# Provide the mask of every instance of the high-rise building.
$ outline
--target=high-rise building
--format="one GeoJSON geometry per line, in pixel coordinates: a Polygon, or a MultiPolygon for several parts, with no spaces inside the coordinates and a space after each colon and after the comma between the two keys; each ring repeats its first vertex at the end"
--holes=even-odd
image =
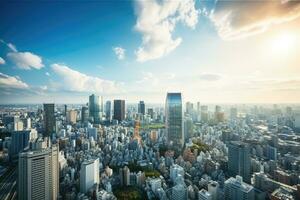
{"type": "Polygon", "coordinates": [[[154,116],[154,112],[153,108],[148,108],[147,111],[148,116],[149,115],[152,120],[154,116]]]}
{"type": "Polygon", "coordinates": [[[219,183],[215,181],[213,181],[211,180],[208,184],[208,192],[211,194],[212,200],[216,200],[220,199],[218,197],[219,183]]]}
{"type": "Polygon", "coordinates": [[[182,177],[184,177],[184,172],[185,174],[183,167],[180,166],[176,164],[173,164],[170,168],[170,177],[173,182],[175,182],[177,177],[180,175],[182,177]]]}
{"type": "Polygon", "coordinates": [[[201,121],[203,122],[207,122],[209,118],[208,117],[208,106],[201,106],[201,121]]]}
{"type": "Polygon", "coordinates": [[[114,114],[113,119],[118,120],[120,122],[124,120],[125,118],[125,100],[114,100],[114,114]]]}
{"type": "Polygon", "coordinates": [[[46,145],[33,145],[40,148],[29,149],[31,150],[19,154],[17,188],[18,186],[18,200],[40,200],[42,199],[47,200],[51,200],[58,199],[59,189],[59,167],[58,160],[59,150],[57,145],[52,145],[54,146],[44,148],[46,145]]]}
{"type": "Polygon", "coordinates": [[[232,177],[225,181],[225,187],[224,185],[225,191],[225,200],[254,200],[254,190],[253,186],[250,185],[243,182],[243,178],[239,176],[236,176],[236,178],[232,177]]]}
{"type": "Polygon", "coordinates": [[[171,200],[186,200],[188,199],[187,190],[186,186],[182,184],[176,184],[176,185],[172,187],[172,191],[171,200]]]}
{"type": "Polygon", "coordinates": [[[106,101],[105,110],[106,119],[107,121],[111,121],[112,116],[110,115],[112,115],[111,106],[111,101],[106,101]]]}
{"type": "Polygon", "coordinates": [[[140,101],[138,105],[138,113],[144,115],[145,115],[145,105],[144,101],[140,101]]]}
{"type": "Polygon", "coordinates": [[[200,114],[201,111],[200,102],[197,102],[197,114],[200,114]]]}
{"type": "Polygon", "coordinates": [[[67,111],[67,121],[70,123],[75,124],[77,120],[77,111],[75,110],[71,110],[67,111]]]}
{"type": "Polygon", "coordinates": [[[205,189],[201,189],[198,193],[198,200],[212,200],[212,195],[206,190],[205,189]]]}
{"type": "Polygon", "coordinates": [[[124,168],[120,168],[119,171],[120,182],[121,186],[129,186],[130,184],[130,171],[128,167],[126,165],[124,168]]]}
{"type": "Polygon", "coordinates": [[[228,144],[228,164],[229,174],[232,176],[238,175],[242,176],[245,181],[245,182],[250,183],[251,175],[250,177],[251,169],[251,162],[250,164],[251,159],[250,154],[250,150],[249,146],[245,143],[237,141],[234,141],[228,144]]]}
{"type": "Polygon", "coordinates": [[[50,137],[52,138],[53,133],[55,133],[56,122],[55,117],[55,105],[52,103],[48,103],[50,104],[44,104],[44,132],[43,136],[46,137],[50,137]]]}
{"type": "Polygon", "coordinates": [[[100,123],[100,107],[99,103],[100,103],[99,98],[100,97],[95,95],[95,94],[93,94],[89,96],[89,116],[95,124],[96,123],[100,123]]]}
{"type": "Polygon", "coordinates": [[[11,135],[11,143],[9,153],[10,159],[15,160],[15,158],[18,158],[18,154],[22,151],[27,147],[29,146],[29,141],[33,139],[36,139],[38,135],[37,131],[34,129],[31,130],[17,131],[12,132],[11,135]]]}
{"type": "Polygon", "coordinates": [[[64,116],[67,116],[67,105],[65,103],[64,108],[64,116]]]}
{"type": "Polygon", "coordinates": [[[184,142],[183,129],[183,121],[182,104],[182,100],[181,93],[167,93],[167,95],[165,107],[166,124],[167,138],[171,145],[176,149],[180,150],[183,146],[184,142]]]}
{"type": "Polygon", "coordinates": [[[186,102],[186,114],[191,115],[193,114],[193,103],[189,102],[186,102]]]}
{"type": "Polygon", "coordinates": [[[89,111],[87,106],[83,106],[81,112],[81,122],[83,123],[87,123],[88,121],[89,115],[89,111]]]}
{"type": "Polygon", "coordinates": [[[185,117],[184,124],[184,135],[185,141],[188,141],[193,135],[193,128],[194,126],[193,121],[191,117],[185,117]]]}
{"type": "Polygon", "coordinates": [[[100,183],[99,178],[99,158],[95,159],[85,161],[81,164],[80,175],[80,192],[85,193],[95,185],[100,183]]]}

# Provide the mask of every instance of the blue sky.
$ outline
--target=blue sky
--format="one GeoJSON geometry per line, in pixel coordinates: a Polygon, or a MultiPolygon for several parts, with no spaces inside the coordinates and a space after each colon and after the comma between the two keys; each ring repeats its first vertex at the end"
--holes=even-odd
{"type": "Polygon", "coordinates": [[[69,103],[85,103],[89,94],[93,93],[103,95],[105,99],[122,98],[132,102],[140,100],[163,103],[167,91],[182,91],[185,100],[196,101],[230,103],[251,102],[297,102],[300,96],[300,77],[298,77],[297,57],[296,53],[299,48],[299,25],[300,7],[297,2],[249,3],[214,1],[203,2],[191,0],[179,1],[82,1],[70,2],[66,1],[46,2],[0,2],[0,84],[1,94],[0,103],[41,103],[46,102],[69,103]],[[263,13],[264,8],[268,8],[268,14],[263,13]],[[289,94],[289,98],[282,98],[289,94]],[[252,18],[248,13],[253,13],[252,18]]]}

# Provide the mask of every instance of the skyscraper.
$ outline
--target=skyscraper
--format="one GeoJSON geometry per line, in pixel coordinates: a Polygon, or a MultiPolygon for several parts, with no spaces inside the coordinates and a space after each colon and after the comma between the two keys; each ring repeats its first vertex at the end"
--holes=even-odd
{"type": "Polygon", "coordinates": [[[88,107],[87,106],[83,106],[81,112],[81,122],[83,123],[87,123],[88,122],[89,112],[88,107]]]}
{"type": "Polygon", "coordinates": [[[32,138],[33,139],[37,138],[38,132],[34,129],[31,130],[17,131],[12,132],[11,135],[11,143],[9,153],[10,159],[14,159],[13,160],[18,158],[18,153],[24,150],[24,148],[28,147],[29,146],[29,142],[32,138]]]}
{"type": "Polygon", "coordinates": [[[44,132],[43,136],[46,137],[51,137],[52,139],[52,136],[55,131],[56,122],[55,119],[55,113],[54,108],[55,110],[55,105],[52,103],[48,103],[50,104],[44,104],[44,132]]]}
{"type": "Polygon", "coordinates": [[[174,147],[179,150],[183,147],[184,138],[183,133],[183,121],[182,104],[182,100],[181,93],[167,93],[167,95],[165,107],[166,125],[167,137],[168,140],[173,146],[174,147]]]}
{"type": "Polygon", "coordinates": [[[138,105],[138,113],[144,115],[145,115],[145,105],[144,101],[140,101],[138,105]]]}
{"type": "Polygon", "coordinates": [[[89,96],[89,116],[93,121],[95,123],[100,123],[100,113],[99,96],[97,96],[94,94],[93,94],[89,96]]]}
{"type": "Polygon", "coordinates": [[[232,177],[225,181],[225,200],[254,200],[254,190],[253,186],[244,183],[242,177],[238,176],[235,177],[237,178],[234,178],[232,177]]]}
{"type": "MultiPolygon", "coordinates": [[[[33,149],[19,154],[18,171],[18,185],[18,200],[38,200],[45,199],[43,200],[52,199],[58,199],[59,187],[59,175],[58,154],[59,150],[57,145],[53,145],[52,147],[33,149]]],[[[42,147],[43,145],[39,146],[42,147]]]]}
{"type": "Polygon", "coordinates": [[[80,175],[80,192],[85,193],[91,188],[92,188],[94,184],[99,184],[99,158],[97,158],[97,159],[85,161],[81,164],[80,175]]]}
{"type": "Polygon", "coordinates": [[[77,111],[75,110],[71,110],[67,111],[67,121],[70,123],[75,124],[77,120],[77,111]]]}
{"type": "Polygon", "coordinates": [[[232,141],[228,146],[228,166],[229,172],[231,176],[239,175],[242,176],[245,181],[245,182],[250,183],[251,176],[250,175],[251,164],[250,161],[251,159],[250,154],[250,150],[249,146],[245,143],[237,141],[232,141]]]}
{"type": "Polygon", "coordinates": [[[114,114],[113,119],[118,120],[120,122],[124,120],[125,118],[125,100],[114,100],[114,114]]]}
{"type": "Polygon", "coordinates": [[[111,116],[112,118],[111,113],[112,115],[111,108],[111,101],[106,101],[105,107],[105,111],[106,119],[107,121],[111,121],[111,116]]]}

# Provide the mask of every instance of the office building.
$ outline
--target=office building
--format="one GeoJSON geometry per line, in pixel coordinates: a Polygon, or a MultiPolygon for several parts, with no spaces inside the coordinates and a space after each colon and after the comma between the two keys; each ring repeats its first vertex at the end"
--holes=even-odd
{"type": "Polygon", "coordinates": [[[119,174],[120,182],[121,186],[129,186],[130,184],[130,171],[128,167],[126,165],[124,168],[120,168],[119,170],[119,174]]]}
{"type": "Polygon", "coordinates": [[[208,113],[208,106],[201,106],[201,121],[204,122],[208,122],[209,118],[208,113]]]}
{"type": "Polygon", "coordinates": [[[254,200],[254,190],[253,186],[243,182],[243,178],[240,176],[236,176],[236,178],[232,177],[225,181],[224,188],[225,196],[225,200],[254,200]]]}
{"type": "Polygon", "coordinates": [[[111,101],[106,101],[105,108],[105,113],[106,119],[107,121],[111,121],[112,117],[111,114],[112,116],[111,105],[111,101]]]}
{"type": "Polygon", "coordinates": [[[75,110],[70,110],[68,111],[67,112],[67,119],[68,123],[75,124],[76,124],[77,118],[77,111],[75,110]]]}
{"type": "Polygon", "coordinates": [[[12,132],[11,135],[11,143],[10,147],[9,154],[11,160],[14,160],[18,158],[18,154],[22,151],[27,147],[29,146],[29,141],[33,139],[36,139],[38,135],[37,131],[34,129],[31,130],[17,131],[12,132]]]}
{"type": "Polygon", "coordinates": [[[89,111],[87,106],[83,106],[81,110],[81,122],[83,123],[87,123],[88,121],[89,115],[89,111]]]}
{"type": "Polygon", "coordinates": [[[118,120],[120,122],[124,120],[125,118],[125,100],[114,100],[114,114],[113,119],[118,120]]]}
{"type": "Polygon", "coordinates": [[[212,200],[212,195],[206,190],[205,189],[201,189],[198,193],[198,200],[212,200]]]}
{"type": "Polygon", "coordinates": [[[186,105],[186,114],[191,115],[193,114],[193,103],[189,102],[187,102],[186,105]]]}
{"type": "Polygon", "coordinates": [[[237,141],[234,141],[228,144],[228,166],[229,174],[232,176],[238,175],[242,176],[245,181],[245,182],[250,183],[251,175],[250,177],[251,163],[250,150],[249,146],[245,143],[237,141]]]}
{"type": "Polygon", "coordinates": [[[99,158],[95,159],[93,159],[85,161],[81,164],[80,175],[80,192],[85,193],[87,193],[95,184],[99,184],[100,183],[99,178],[99,158]]]}
{"type": "Polygon", "coordinates": [[[64,105],[64,115],[66,118],[67,114],[67,105],[64,105]]]}
{"type": "Polygon", "coordinates": [[[180,166],[176,164],[173,164],[170,168],[170,177],[173,182],[175,182],[177,177],[179,176],[184,177],[184,172],[185,174],[183,167],[180,166]]]}
{"type": "Polygon", "coordinates": [[[43,136],[46,137],[51,137],[52,139],[52,136],[55,132],[56,127],[55,112],[55,105],[52,103],[48,103],[50,104],[46,104],[42,105],[44,106],[44,132],[43,136]]]}
{"type": "Polygon", "coordinates": [[[59,189],[59,169],[58,158],[59,150],[57,145],[54,145],[48,148],[45,144],[41,145],[34,145],[33,144],[34,148],[27,151],[19,154],[17,188],[18,186],[18,200],[53,200],[58,199],[59,189]]]}
{"type": "Polygon", "coordinates": [[[168,93],[167,95],[165,107],[166,125],[167,138],[169,142],[176,150],[180,150],[183,146],[184,142],[183,127],[183,121],[182,104],[182,100],[181,93],[168,93]]]}
{"type": "Polygon", "coordinates": [[[187,200],[188,198],[186,186],[182,184],[178,184],[172,187],[172,191],[171,200],[187,200]]]}
{"type": "Polygon", "coordinates": [[[144,115],[145,115],[145,105],[144,101],[140,101],[138,105],[138,113],[144,115]]]}
{"type": "Polygon", "coordinates": [[[93,94],[89,96],[89,116],[94,123],[100,123],[100,117],[101,119],[100,110],[100,105],[99,96],[98,96],[94,94],[93,94]]]}

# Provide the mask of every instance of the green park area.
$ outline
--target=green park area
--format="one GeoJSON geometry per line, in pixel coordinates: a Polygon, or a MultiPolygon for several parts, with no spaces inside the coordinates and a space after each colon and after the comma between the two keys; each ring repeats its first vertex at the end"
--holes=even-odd
{"type": "Polygon", "coordinates": [[[126,187],[120,187],[116,188],[113,192],[117,198],[119,200],[138,200],[147,199],[145,192],[144,192],[140,189],[136,187],[132,186],[128,186],[126,187]]]}
{"type": "Polygon", "coordinates": [[[165,124],[161,123],[152,123],[150,124],[142,124],[141,129],[145,130],[154,129],[161,129],[165,127],[165,124]]]}

